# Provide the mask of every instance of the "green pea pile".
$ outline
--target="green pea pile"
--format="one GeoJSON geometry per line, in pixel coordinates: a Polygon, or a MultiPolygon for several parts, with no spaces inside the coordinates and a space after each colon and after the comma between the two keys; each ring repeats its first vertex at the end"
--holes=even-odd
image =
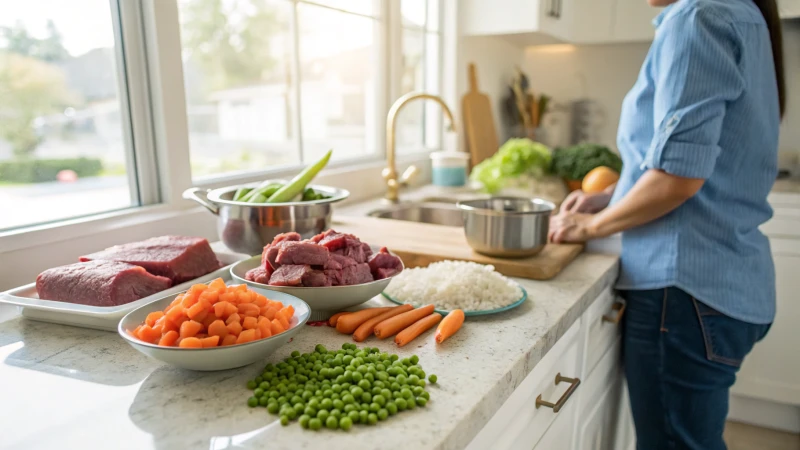
{"type": "MultiPolygon", "coordinates": [[[[322,428],[349,430],[355,424],[373,425],[399,412],[425,406],[431,397],[426,390],[425,372],[419,364],[419,359],[416,355],[401,359],[395,354],[382,353],[376,348],[365,347],[360,349],[353,343],[344,343],[341,350],[329,351],[321,344],[316,345],[314,353],[301,354],[296,350],[280,364],[268,364],[261,375],[247,382],[247,388],[253,390],[253,395],[247,401],[249,407],[265,406],[270,414],[279,414],[281,424],[285,426],[297,418],[304,429],[318,430],[322,428]]],[[[429,375],[430,383],[436,383],[437,375],[429,375]]]]}

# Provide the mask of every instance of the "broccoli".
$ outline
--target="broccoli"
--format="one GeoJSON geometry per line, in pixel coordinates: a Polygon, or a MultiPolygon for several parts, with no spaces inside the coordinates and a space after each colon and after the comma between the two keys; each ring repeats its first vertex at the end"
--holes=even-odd
{"type": "Polygon", "coordinates": [[[561,149],[556,149],[553,153],[551,165],[551,172],[563,178],[571,180],[580,180],[584,178],[586,174],[596,167],[605,166],[614,170],[620,172],[622,168],[622,162],[621,158],[607,147],[597,144],[585,143],[561,149]]]}

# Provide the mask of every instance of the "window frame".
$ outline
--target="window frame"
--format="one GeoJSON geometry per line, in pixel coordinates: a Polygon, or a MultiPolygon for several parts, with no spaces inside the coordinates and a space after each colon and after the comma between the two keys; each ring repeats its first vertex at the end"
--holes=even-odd
{"type": "MultiPolygon", "coordinates": [[[[177,0],[140,0],[135,2],[111,1],[116,30],[121,29],[122,40],[120,53],[124,55],[120,71],[126,79],[126,96],[121,107],[129,115],[126,127],[126,145],[134,144],[128,172],[135,176],[139,205],[119,210],[0,231],[0,255],[101,233],[123,232],[131,227],[140,227],[171,220],[178,220],[190,210],[199,210],[199,206],[182,198],[183,191],[194,186],[210,189],[232,184],[260,181],[266,178],[286,178],[295,174],[300,165],[210,177],[199,177],[193,182],[191,172],[189,138],[177,0]]],[[[379,0],[379,15],[382,52],[376,73],[378,93],[376,108],[380,117],[385,117],[393,100],[398,97],[401,62],[399,1],[379,0]]],[[[383,186],[379,173],[385,165],[385,121],[377,120],[375,124],[375,151],[368,156],[333,162],[319,177],[322,183],[352,183],[352,175],[373,176],[378,181],[370,186],[383,186]]],[[[445,48],[457,49],[456,0],[439,0],[439,88],[442,96],[455,112],[458,105],[455,84],[445,93],[443,81],[448,73],[455,73],[454,60],[446,57],[445,48]]],[[[412,163],[426,167],[431,149],[398,156],[398,163],[402,166],[412,163]]],[[[449,138],[440,132],[440,148],[454,149],[458,147],[456,135],[449,138]]],[[[379,192],[370,191],[350,196],[353,201],[378,196],[379,192]]],[[[309,0],[289,0],[294,4],[293,20],[296,24],[296,4],[301,2],[338,10],[309,0]]]]}

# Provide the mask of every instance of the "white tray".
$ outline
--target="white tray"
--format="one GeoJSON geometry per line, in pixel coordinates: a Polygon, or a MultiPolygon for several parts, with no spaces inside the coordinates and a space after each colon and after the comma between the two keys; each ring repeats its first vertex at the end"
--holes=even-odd
{"type": "Polygon", "coordinates": [[[186,290],[194,284],[207,282],[217,278],[222,278],[227,281],[231,279],[230,266],[248,256],[234,253],[215,252],[218,259],[224,266],[217,270],[204,276],[186,282],[149,296],[123,305],[108,307],[100,307],[56,301],[39,299],[34,283],[15,288],[0,294],[0,303],[8,304],[22,307],[22,315],[27,318],[41,321],[109,331],[117,331],[118,322],[128,313],[141,306],[157,300],[186,290]]]}

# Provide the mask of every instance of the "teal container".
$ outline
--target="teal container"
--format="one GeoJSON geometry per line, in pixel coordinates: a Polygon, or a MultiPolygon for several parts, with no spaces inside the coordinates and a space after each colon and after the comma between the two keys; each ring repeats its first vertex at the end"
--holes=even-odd
{"type": "Polygon", "coordinates": [[[432,165],[432,183],[437,186],[448,187],[458,187],[465,186],[467,181],[467,169],[470,156],[464,152],[453,152],[442,151],[431,153],[432,165]]]}

